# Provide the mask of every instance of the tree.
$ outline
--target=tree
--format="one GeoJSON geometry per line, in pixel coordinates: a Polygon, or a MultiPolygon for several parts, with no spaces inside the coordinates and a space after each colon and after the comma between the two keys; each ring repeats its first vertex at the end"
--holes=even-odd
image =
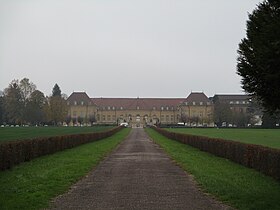
{"type": "Polygon", "coordinates": [[[19,82],[19,86],[21,93],[22,99],[24,103],[25,106],[27,102],[27,101],[30,97],[32,93],[36,90],[36,85],[34,83],[30,82],[28,78],[24,78],[19,82]]]}
{"type": "Polygon", "coordinates": [[[8,123],[17,124],[19,124],[23,122],[23,113],[24,105],[22,96],[21,91],[19,87],[19,83],[18,80],[13,80],[9,85],[9,87],[5,89],[5,96],[4,102],[5,100],[4,108],[8,123]]]}
{"type": "Polygon", "coordinates": [[[60,87],[56,84],[55,84],[52,91],[52,96],[55,97],[56,96],[61,97],[62,96],[61,93],[60,87]]]}
{"type": "Polygon", "coordinates": [[[225,103],[220,103],[218,100],[216,103],[215,101],[214,112],[214,120],[215,124],[219,127],[225,122],[228,124],[229,123],[232,121],[232,112],[229,105],[225,103]]]}
{"type": "Polygon", "coordinates": [[[238,52],[237,73],[242,77],[242,81],[241,81],[243,89],[251,95],[256,97],[261,103],[265,109],[271,113],[276,112],[280,110],[280,0],[265,0],[264,2],[259,4],[255,10],[249,15],[249,19],[247,22],[247,26],[246,37],[240,41],[238,52]]]}
{"type": "Polygon", "coordinates": [[[186,114],[184,113],[182,113],[180,119],[180,121],[184,123],[184,125],[185,125],[188,119],[186,114]]]}
{"type": "Polygon", "coordinates": [[[67,101],[63,98],[62,97],[61,91],[58,85],[56,83],[52,91],[52,95],[49,99],[49,104],[48,115],[51,121],[56,125],[59,123],[63,122],[66,118],[68,112],[68,108],[66,102],[67,101]]]}
{"type": "Polygon", "coordinates": [[[89,121],[91,124],[92,125],[95,121],[96,123],[96,119],[95,115],[90,115],[89,117],[89,121]]]}
{"type": "Polygon", "coordinates": [[[33,91],[35,92],[32,92],[28,101],[25,108],[25,114],[27,122],[29,122],[32,124],[39,124],[43,122],[45,113],[44,112],[44,106],[46,102],[46,99],[44,95],[41,91],[37,90],[33,91]]]}
{"type": "Polygon", "coordinates": [[[4,109],[5,104],[4,97],[1,93],[0,96],[0,124],[3,124],[5,121],[4,115],[5,113],[5,107],[4,109]]]}

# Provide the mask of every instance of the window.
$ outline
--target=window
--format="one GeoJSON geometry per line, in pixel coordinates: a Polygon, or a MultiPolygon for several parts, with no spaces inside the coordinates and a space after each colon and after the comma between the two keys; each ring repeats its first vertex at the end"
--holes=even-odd
{"type": "Polygon", "coordinates": [[[107,109],[110,110],[110,106],[109,105],[107,109]]]}
{"type": "Polygon", "coordinates": [[[200,102],[200,105],[203,105],[203,102],[200,102]]]}
{"type": "Polygon", "coordinates": [[[210,102],[207,102],[207,105],[210,105],[210,102]]]}
{"type": "Polygon", "coordinates": [[[185,105],[188,105],[188,102],[185,102],[185,105]]]}
{"type": "Polygon", "coordinates": [[[115,107],[113,105],[112,109],[115,110],[115,107]]]}
{"type": "Polygon", "coordinates": [[[70,105],[69,101],[68,100],[67,105],[70,105]]]}
{"type": "Polygon", "coordinates": [[[153,110],[156,110],[156,107],[154,105],[153,110]]]}
{"type": "Polygon", "coordinates": [[[161,115],[161,121],[164,121],[164,115],[161,115]]]}
{"type": "Polygon", "coordinates": [[[169,115],[166,115],[166,121],[169,121],[169,115]]]}
{"type": "Polygon", "coordinates": [[[166,108],[167,112],[169,109],[168,105],[166,108]]]}
{"type": "Polygon", "coordinates": [[[246,101],[242,101],[243,104],[246,104],[246,101]]]}
{"type": "Polygon", "coordinates": [[[102,120],[105,121],[105,115],[102,115],[102,120]]]}
{"type": "Polygon", "coordinates": [[[100,121],[100,116],[101,115],[97,114],[97,121],[100,121]]]}
{"type": "Polygon", "coordinates": [[[194,103],[193,101],[193,105],[196,105],[195,101],[194,103]]]}
{"type": "Polygon", "coordinates": [[[230,104],[233,104],[233,101],[230,101],[230,104]]]}
{"type": "Polygon", "coordinates": [[[239,104],[239,101],[236,101],[236,104],[239,104]]]}
{"type": "Polygon", "coordinates": [[[111,119],[111,115],[107,115],[107,121],[110,121],[111,119]]]}
{"type": "Polygon", "coordinates": [[[161,107],[161,110],[164,110],[164,107],[161,107]]]}
{"type": "Polygon", "coordinates": [[[77,105],[77,101],[74,101],[74,105],[77,105]]]}
{"type": "Polygon", "coordinates": [[[74,118],[75,117],[77,116],[77,112],[75,110],[73,113],[74,118]]]}
{"type": "Polygon", "coordinates": [[[81,101],[81,105],[83,106],[84,105],[84,101],[81,101]]]}
{"type": "Polygon", "coordinates": [[[139,110],[139,106],[137,106],[137,110],[139,110]]]}
{"type": "Polygon", "coordinates": [[[123,110],[123,107],[120,107],[120,110],[123,110]]]}
{"type": "Polygon", "coordinates": [[[112,117],[113,122],[114,121],[116,120],[116,116],[114,114],[112,117]]]}
{"type": "Polygon", "coordinates": [[[173,123],[174,119],[174,116],[172,114],[171,116],[171,120],[173,123]]]}

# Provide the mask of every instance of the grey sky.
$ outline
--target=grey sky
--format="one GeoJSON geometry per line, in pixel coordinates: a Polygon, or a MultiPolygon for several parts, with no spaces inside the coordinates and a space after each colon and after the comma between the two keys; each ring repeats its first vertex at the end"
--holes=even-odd
{"type": "Polygon", "coordinates": [[[38,89],[49,95],[55,83],[59,85],[64,93],[70,95],[72,91],[85,91],[92,97],[185,97],[192,91],[203,91],[209,96],[219,93],[241,93],[240,77],[236,75],[236,63],[238,44],[245,35],[246,23],[248,16],[260,1],[256,0],[236,0],[232,1],[220,0],[207,1],[203,0],[69,0],[0,0],[0,90],[4,89],[14,79],[21,79],[26,77],[36,84],[38,89]]]}

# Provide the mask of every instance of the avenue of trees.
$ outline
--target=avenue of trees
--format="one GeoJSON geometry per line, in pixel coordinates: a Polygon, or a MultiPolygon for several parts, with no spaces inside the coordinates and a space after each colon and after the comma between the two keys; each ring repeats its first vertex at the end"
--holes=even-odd
{"type": "Polygon", "coordinates": [[[57,125],[65,121],[67,114],[67,110],[66,97],[62,94],[59,86],[56,83],[52,91],[52,95],[46,96],[39,90],[37,90],[36,85],[27,78],[23,78],[22,80],[13,80],[5,90],[0,95],[0,124],[23,125],[40,125],[44,124],[57,125]]]}

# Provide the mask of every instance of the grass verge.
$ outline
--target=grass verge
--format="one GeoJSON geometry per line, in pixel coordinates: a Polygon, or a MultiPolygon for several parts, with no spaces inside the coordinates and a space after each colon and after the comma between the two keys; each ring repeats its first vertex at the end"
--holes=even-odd
{"type": "Polygon", "coordinates": [[[231,162],[226,159],[220,158],[184,144],[168,139],[155,131],[151,129],[146,129],[146,130],[150,137],[166,151],[183,169],[192,174],[197,182],[205,192],[212,194],[225,203],[238,209],[252,209],[256,210],[271,209],[280,209],[280,183],[275,180],[256,171],[231,162]]]}
{"type": "Polygon", "coordinates": [[[215,128],[169,128],[168,131],[176,132],[180,133],[196,135],[201,136],[205,136],[215,138],[221,138],[227,140],[232,140],[249,144],[255,144],[269,147],[273,148],[280,149],[280,129],[244,129],[234,128],[230,129],[224,128],[219,129],[215,128]]]}
{"type": "Polygon", "coordinates": [[[15,167],[12,170],[0,172],[0,210],[17,209],[40,209],[48,207],[49,201],[58,195],[68,190],[71,185],[76,182],[93,168],[111,151],[127,136],[131,129],[122,129],[121,131],[108,138],[57,153],[32,160],[15,167]]]}
{"type": "Polygon", "coordinates": [[[62,135],[75,134],[88,133],[99,132],[111,129],[114,126],[94,126],[90,127],[10,127],[0,128],[0,143],[4,141],[15,140],[27,139],[31,138],[44,137],[57,136],[62,135]]]}

